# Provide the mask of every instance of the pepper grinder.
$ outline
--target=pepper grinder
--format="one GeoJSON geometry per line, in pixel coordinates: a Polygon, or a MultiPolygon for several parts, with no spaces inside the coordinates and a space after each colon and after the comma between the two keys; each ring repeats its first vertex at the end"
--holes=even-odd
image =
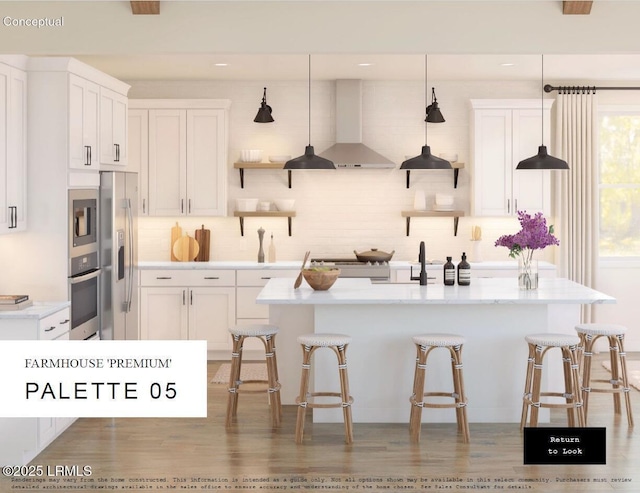
{"type": "Polygon", "coordinates": [[[265,231],[261,226],[258,231],[259,241],[258,262],[259,263],[264,263],[264,262],[263,239],[265,231]]]}

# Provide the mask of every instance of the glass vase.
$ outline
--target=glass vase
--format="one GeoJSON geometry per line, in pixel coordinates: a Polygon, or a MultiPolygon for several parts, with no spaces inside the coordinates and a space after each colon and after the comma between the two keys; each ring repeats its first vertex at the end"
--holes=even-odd
{"type": "Polygon", "coordinates": [[[518,281],[520,290],[534,290],[538,288],[538,261],[534,259],[519,257],[518,262],[518,281]]]}

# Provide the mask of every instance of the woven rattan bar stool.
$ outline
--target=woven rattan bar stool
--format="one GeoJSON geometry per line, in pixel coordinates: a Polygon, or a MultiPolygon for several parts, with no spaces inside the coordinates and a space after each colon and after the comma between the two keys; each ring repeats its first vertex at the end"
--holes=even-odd
{"type": "Polygon", "coordinates": [[[229,391],[226,418],[226,427],[231,426],[233,419],[237,414],[237,410],[239,393],[257,393],[267,391],[269,399],[273,427],[279,426],[282,413],[275,344],[275,337],[278,332],[278,327],[274,325],[253,324],[253,325],[236,326],[229,328],[233,343],[230,378],[228,390],[229,391]],[[261,340],[265,348],[266,363],[268,380],[251,380],[241,381],[240,376],[242,361],[242,353],[244,340],[248,337],[255,337],[261,340]],[[239,389],[242,383],[260,383],[267,384],[266,389],[239,389]]]}
{"type": "Polygon", "coordinates": [[[464,442],[469,444],[470,436],[466,410],[467,402],[464,391],[463,372],[461,353],[465,339],[461,336],[450,334],[425,334],[412,337],[412,339],[416,346],[417,352],[416,362],[413,385],[413,393],[410,398],[411,405],[410,424],[410,436],[413,441],[418,442],[420,438],[422,412],[423,408],[455,408],[458,431],[462,433],[464,442]],[[427,362],[428,355],[436,348],[447,348],[451,355],[451,364],[453,380],[453,392],[444,392],[436,391],[424,392],[427,362]],[[425,402],[424,397],[447,397],[455,399],[453,403],[445,403],[425,402]]]}
{"type": "Polygon", "coordinates": [[[527,371],[523,401],[521,421],[521,430],[526,426],[529,416],[529,427],[537,427],[539,408],[567,408],[568,426],[573,427],[577,426],[584,427],[585,423],[579,374],[578,351],[579,337],[572,335],[545,333],[528,335],[524,337],[529,347],[527,371]],[[565,388],[565,392],[541,392],[541,384],[544,355],[552,348],[559,348],[562,354],[565,388]],[[541,402],[541,397],[564,398],[566,403],[541,402]]]}
{"type": "Polygon", "coordinates": [[[630,427],[634,426],[630,397],[630,391],[626,363],[626,355],[624,349],[624,336],[627,330],[625,326],[610,324],[592,324],[578,324],[575,329],[580,339],[580,346],[583,352],[582,365],[582,396],[584,407],[585,422],[588,415],[588,409],[589,397],[592,392],[607,393],[613,393],[614,411],[617,415],[621,413],[620,393],[624,393],[628,424],[630,427]],[[601,337],[608,337],[611,369],[611,380],[597,379],[591,379],[591,368],[594,343],[601,337]],[[607,388],[603,387],[591,388],[591,382],[607,383],[612,386],[607,388]]]}
{"type": "Polygon", "coordinates": [[[352,341],[350,336],[339,334],[316,333],[298,336],[297,340],[302,346],[303,356],[300,392],[295,401],[298,406],[295,440],[299,445],[303,442],[304,427],[307,408],[342,408],[343,412],[346,444],[353,443],[353,431],[351,411],[353,400],[349,393],[346,353],[347,346],[352,341]],[[341,392],[309,392],[309,385],[311,358],[316,349],[329,347],[337,355],[341,392]],[[339,397],[341,402],[333,403],[315,403],[310,400],[316,397],[339,397]]]}

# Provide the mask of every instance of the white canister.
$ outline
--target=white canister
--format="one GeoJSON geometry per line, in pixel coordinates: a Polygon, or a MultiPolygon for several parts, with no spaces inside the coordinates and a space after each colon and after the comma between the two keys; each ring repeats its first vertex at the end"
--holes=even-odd
{"type": "Polygon", "coordinates": [[[260,201],[258,207],[259,211],[269,211],[271,207],[271,203],[267,201],[260,201]]]}
{"type": "Polygon", "coordinates": [[[426,199],[425,192],[421,190],[417,190],[415,193],[414,198],[414,210],[421,211],[425,211],[427,207],[426,204],[426,199]]]}

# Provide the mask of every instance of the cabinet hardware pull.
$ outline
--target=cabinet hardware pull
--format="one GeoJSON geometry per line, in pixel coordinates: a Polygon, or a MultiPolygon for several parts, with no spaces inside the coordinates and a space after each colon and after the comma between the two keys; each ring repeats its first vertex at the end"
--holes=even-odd
{"type": "Polygon", "coordinates": [[[85,166],[89,166],[92,164],[91,161],[91,146],[84,146],[86,150],[85,157],[85,166]]]}
{"type": "Polygon", "coordinates": [[[190,291],[190,304],[193,305],[193,291],[190,291]]]}
{"type": "Polygon", "coordinates": [[[120,160],[120,151],[119,144],[114,144],[115,148],[115,156],[116,156],[114,161],[117,162],[121,161],[120,160]]]}
{"type": "Polygon", "coordinates": [[[188,213],[191,213],[191,199],[188,199],[188,213]]]}
{"type": "Polygon", "coordinates": [[[170,276],[157,276],[156,279],[161,280],[168,280],[173,278],[170,276]]]}
{"type": "Polygon", "coordinates": [[[50,328],[43,330],[46,332],[47,332],[51,331],[55,329],[55,326],[53,326],[49,327],[50,328]]]}
{"type": "Polygon", "coordinates": [[[17,228],[17,206],[10,206],[8,207],[9,211],[9,224],[8,229],[12,229],[17,228]]]}
{"type": "Polygon", "coordinates": [[[58,324],[60,325],[63,325],[68,323],[70,320],[68,319],[66,319],[62,321],[58,324]]]}
{"type": "Polygon", "coordinates": [[[515,204],[514,211],[517,212],[518,208],[517,199],[515,199],[515,204]]]}
{"type": "Polygon", "coordinates": [[[144,197],[142,200],[142,209],[143,213],[146,213],[146,200],[144,197]]]}
{"type": "Polygon", "coordinates": [[[270,277],[264,277],[264,276],[260,278],[263,280],[268,280],[272,278],[270,277]]]}
{"type": "Polygon", "coordinates": [[[209,277],[205,276],[204,279],[207,280],[218,280],[219,278],[220,277],[214,276],[209,277]]]}
{"type": "Polygon", "coordinates": [[[182,291],[183,305],[187,304],[186,303],[186,301],[185,294],[186,296],[185,290],[182,291]]]}
{"type": "Polygon", "coordinates": [[[184,213],[184,199],[181,199],[181,213],[184,213]]]}
{"type": "Polygon", "coordinates": [[[510,214],[510,199],[507,199],[507,204],[508,214],[510,214]]]}

